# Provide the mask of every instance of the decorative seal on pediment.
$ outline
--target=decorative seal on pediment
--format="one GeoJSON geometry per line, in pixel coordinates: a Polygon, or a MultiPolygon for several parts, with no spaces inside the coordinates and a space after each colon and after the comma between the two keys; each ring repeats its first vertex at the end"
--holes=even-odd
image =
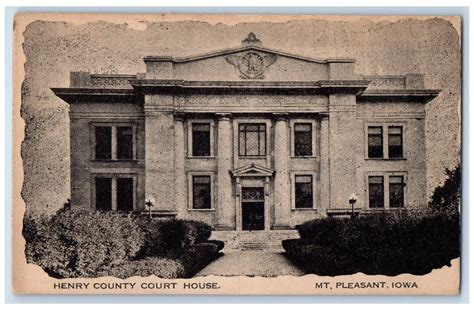
{"type": "Polygon", "coordinates": [[[235,66],[241,73],[240,77],[243,79],[264,79],[264,73],[268,67],[274,63],[277,58],[276,54],[263,55],[254,51],[250,51],[241,55],[229,55],[224,58],[228,61],[227,62],[235,66]]]}

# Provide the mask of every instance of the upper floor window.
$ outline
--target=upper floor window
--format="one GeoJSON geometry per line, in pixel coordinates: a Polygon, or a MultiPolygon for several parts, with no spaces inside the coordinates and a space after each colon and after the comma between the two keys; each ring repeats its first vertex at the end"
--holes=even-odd
{"type": "Polygon", "coordinates": [[[312,138],[312,123],[294,123],[294,155],[298,157],[312,156],[312,147],[313,143],[312,138]]]}
{"type": "Polygon", "coordinates": [[[403,137],[402,132],[403,128],[400,126],[389,126],[388,129],[388,150],[389,158],[399,158],[403,157],[403,137]]]}
{"type": "Polygon", "coordinates": [[[211,125],[208,123],[192,123],[192,156],[211,156],[211,125]]]}
{"type": "Polygon", "coordinates": [[[134,160],[134,126],[103,126],[95,126],[95,160],[134,160]]]}
{"type": "Polygon", "coordinates": [[[95,159],[112,160],[112,127],[108,126],[96,126],[95,129],[95,159]]]}
{"type": "Polygon", "coordinates": [[[395,124],[391,124],[369,125],[367,128],[367,150],[366,157],[370,159],[404,159],[404,149],[403,142],[404,126],[400,124],[395,124]]]}
{"type": "Polygon", "coordinates": [[[250,123],[248,124],[239,124],[239,156],[266,156],[266,124],[256,124],[250,123]]]}
{"type": "Polygon", "coordinates": [[[369,126],[368,129],[368,157],[371,158],[383,158],[383,127],[381,126],[369,126]]]}
{"type": "Polygon", "coordinates": [[[116,128],[117,142],[117,159],[122,160],[133,159],[133,127],[129,126],[120,126],[116,128]]]}
{"type": "Polygon", "coordinates": [[[211,209],[211,176],[200,175],[192,176],[192,209],[211,209]]]}
{"type": "Polygon", "coordinates": [[[312,175],[295,175],[295,209],[313,209],[313,179],[312,175]]]}

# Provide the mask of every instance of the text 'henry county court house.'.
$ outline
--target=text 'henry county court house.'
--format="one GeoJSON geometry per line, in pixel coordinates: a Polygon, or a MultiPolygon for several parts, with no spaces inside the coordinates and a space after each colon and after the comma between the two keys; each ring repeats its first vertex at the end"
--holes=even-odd
{"type": "Polygon", "coordinates": [[[151,208],[155,216],[173,216],[207,222],[217,230],[266,230],[287,229],[313,218],[349,214],[351,210],[350,197],[356,195],[355,211],[360,212],[386,211],[427,205],[425,137],[425,104],[437,96],[438,90],[425,89],[422,74],[409,74],[402,76],[361,76],[354,72],[355,59],[332,59],[320,60],[265,48],[255,34],[251,33],[238,47],[190,57],[145,56],[146,73],[134,75],[112,75],[71,72],[70,88],[52,88],[56,95],[70,104],[71,192],[72,206],[89,206],[100,210],[147,211],[146,200],[154,202],[151,208]]]}

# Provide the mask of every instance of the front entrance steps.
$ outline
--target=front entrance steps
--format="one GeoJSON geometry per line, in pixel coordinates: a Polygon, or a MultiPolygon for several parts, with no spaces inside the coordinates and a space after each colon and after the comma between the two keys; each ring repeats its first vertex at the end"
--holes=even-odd
{"type": "Polygon", "coordinates": [[[213,231],[210,239],[221,240],[225,242],[224,252],[245,251],[263,251],[282,252],[284,251],[281,244],[281,240],[299,238],[299,233],[295,230],[271,230],[269,231],[213,231]]]}

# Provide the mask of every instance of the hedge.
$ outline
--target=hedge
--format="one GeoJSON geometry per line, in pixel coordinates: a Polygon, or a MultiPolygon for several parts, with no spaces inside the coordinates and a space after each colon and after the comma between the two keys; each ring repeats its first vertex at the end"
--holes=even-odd
{"type": "Polygon", "coordinates": [[[25,252],[28,262],[36,263],[52,276],[57,278],[74,277],[95,277],[98,273],[107,272],[111,268],[135,257],[144,242],[143,235],[132,219],[121,214],[110,212],[98,212],[80,208],[64,208],[59,211],[50,219],[32,214],[27,214],[24,219],[24,227],[23,232],[26,242],[25,252]]]}
{"type": "Polygon", "coordinates": [[[141,217],[136,220],[137,224],[143,232],[145,237],[145,244],[139,256],[174,256],[179,255],[191,246],[198,243],[206,242],[209,237],[210,237],[212,229],[208,224],[196,221],[189,221],[177,219],[163,221],[159,221],[144,217],[141,217]]]}
{"type": "Polygon", "coordinates": [[[163,278],[170,279],[184,277],[185,273],[185,269],[182,263],[178,260],[159,257],[149,257],[139,260],[129,261],[113,268],[106,275],[108,275],[124,279],[135,276],[147,277],[153,275],[163,278]]]}
{"type": "Polygon", "coordinates": [[[27,243],[25,251],[28,262],[37,264],[51,276],[57,278],[80,277],[94,277],[112,275],[122,278],[136,275],[147,276],[152,274],[165,278],[190,277],[217,257],[219,251],[225,246],[222,241],[214,240],[206,242],[211,234],[211,227],[204,223],[195,221],[175,220],[160,221],[113,212],[101,212],[89,209],[75,208],[67,205],[50,218],[35,214],[27,214],[24,219],[23,234],[27,243]]]}
{"type": "Polygon", "coordinates": [[[459,217],[440,213],[424,215],[405,213],[366,216],[352,219],[346,218],[327,218],[308,221],[298,227],[301,239],[285,240],[282,244],[289,258],[294,261],[309,273],[315,273],[319,275],[336,275],[360,272],[371,274],[397,275],[402,273],[421,274],[429,273],[434,269],[450,264],[451,260],[459,256],[459,217]]]}

